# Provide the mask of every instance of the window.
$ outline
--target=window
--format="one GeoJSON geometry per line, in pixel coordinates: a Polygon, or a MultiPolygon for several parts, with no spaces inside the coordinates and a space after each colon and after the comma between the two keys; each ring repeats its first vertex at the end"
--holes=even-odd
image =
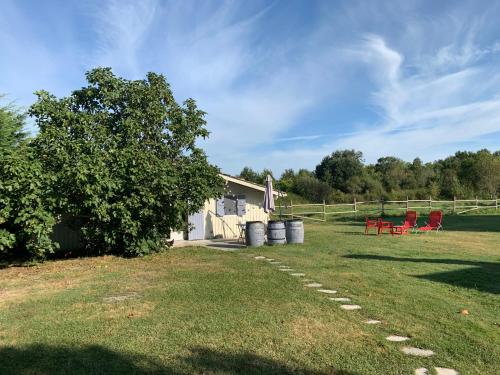
{"type": "Polygon", "coordinates": [[[217,216],[221,217],[227,215],[233,215],[244,216],[246,213],[246,199],[245,195],[226,195],[218,199],[216,203],[216,212],[217,216]]]}

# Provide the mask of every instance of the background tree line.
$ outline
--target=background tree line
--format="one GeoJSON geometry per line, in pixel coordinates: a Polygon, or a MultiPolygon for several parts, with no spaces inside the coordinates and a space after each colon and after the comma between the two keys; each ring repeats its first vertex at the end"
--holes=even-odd
{"type": "Polygon", "coordinates": [[[67,217],[72,219],[70,223],[80,234],[83,254],[102,254],[109,253],[132,256],[145,254],[165,248],[170,230],[185,229],[187,214],[198,211],[207,199],[219,195],[223,185],[218,168],[208,163],[205,152],[196,145],[197,140],[208,136],[203,111],[199,110],[193,99],[177,104],[164,76],[150,72],[145,79],[132,81],[115,76],[109,68],[97,68],[85,74],[89,85],[72,92],[68,97],[58,98],[45,91],[36,92],[38,99],[27,111],[40,130],[34,138],[28,138],[24,132],[26,114],[9,105],[0,107],[0,258],[43,258],[57,251],[58,247],[51,235],[55,224],[67,217]]]}
{"type": "MultiPolygon", "coordinates": [[[[312,172],[303,168],[297,171],[286,169],[278,179],[275,176],[277,187],[287,192],[295,193],[312,202],[343,202],[352,201],[355,197],[359,200],[374,200],[383,199],[387,200],[412,199],[426,199],[430,197],[442,199],[463,199],[479,197],[485,199],[496,198],[500,192],[500,150],[493,153],[485,149],[477,152],[459,152],[442,160],[426,163],[417,157],[411,163],[392,156],[379,158],[375,164],[364,164],[362,152],[351,150],[341,150],[324,157],[312,172]]],[[[271,173],[268,169],[259,173],[246,166],[240,173],[240,177],[262,184],[266,175],[271,173]]]]}

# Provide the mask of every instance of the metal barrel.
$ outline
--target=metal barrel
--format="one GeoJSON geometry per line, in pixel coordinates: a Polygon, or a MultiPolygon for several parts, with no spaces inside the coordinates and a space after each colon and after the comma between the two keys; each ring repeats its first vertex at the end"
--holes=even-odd
{"type": "Polygon", "coordinates": [[[265,232],[264,223],[260,221],[252,221],[246,222],[245,229],[245,241],[247,246],[252,247],[264,246],[264,237],[265,232]]]}
{"type": "Polygon", "coordinates": [[[287,243],[292,244],[302,244],[304,241],[304,230],[303,221],[301,220],[295,219],[293,220],[287,220],[286,223],[286,239],[287,243]]]}
{"type": "Polygon", "coordinates": [[[285,223],[282,221],[269,221],[268,223],[267,236],[267,244],[269,245],[282,244],[286,244],[285,223]]]}

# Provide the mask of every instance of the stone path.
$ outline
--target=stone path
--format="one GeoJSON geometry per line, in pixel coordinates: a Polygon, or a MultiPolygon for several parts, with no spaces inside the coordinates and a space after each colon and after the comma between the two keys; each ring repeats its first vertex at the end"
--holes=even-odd
{"type": "Polygon", "coordinates": [[[138,297],[138,293],[134,292],[130,292],[122,295],[119,295],[104,297],[103,300],[104,303],[111,303],[120,302],[125,300],[137,298],[138,297]]]}
{"type": "Polygon", "coordinates": [[[345,310],[357,310],[361,309],[361,306],[357,305],[340,305],[341,308],[345,310]]]}
{"type": "Polygon", "coordinates": [[[438,375],[459,375],[459,372],[453,369],[447,368],[435,367],[436,373],[438,375]]]}
{"type": "Polygon", "coordinates": [[[336,294],[337,292],[336,290],[326,289],[318,289],[317,291],[322,293],[329,294],[336,294]]]}
{"type": "MultiPolygon", "coordinates": [[[[307,274],[295,271],[290,266],[284,265],[279,261],[272,258],[267,258],[264,256],[254,256],[254,259],[259,260],[266,260],[270,264],[278,266],[277,269],[284,272],[289,272],[288,274],[298,278],[301,277],[301,281],[306,283],[305,286],[311,288],[321,288],[323,285],[311,279],[302,278],[307,274]]],[[[408,346],[404,346],[399,350],[408,355],[420,357],[429,357],[435,355],[434,351],[430,350],[408,346]]],[[[434,367],[436,375],[459,375],[459,371],[449,368],[434,367]]],[[[386,337],[386,341],[397,342],[402,342],[409,341],[410,337],[395,335],[390,335],[386,337]]],[[[360,310],[362,306],[354,304],[343,304],[339,307],[344,310],[360,310]]],[[[351,302],[351,298],[347,297],[329,297],[329,300],[337,302],[351,302]]],[[[423,367],[415,369],[415,375],[429,375],[429,369],[423,367]]],[[[327,289],[316,289],[318,292],[326,294],[336,294],[337,290],[327,289]]],[[[382,323],[382,321],[374,319],[368,319],[363,322],[367,324],[373,325],[382,323]]]]}
{"type": "MultiPolygon", "coordinates": [[[[448,368],[435,367],[434,370],[435,368],[436,375],[459,375],[459,373],[457,370],[448,368]]],[[[429,373],[427,368],[419,368],[415,370],[415,375],[428,375],[429,373]]]]}
{"type": "Polygon", "coordinates": [[[428,350],[412,347],[403,347],[401,350],[403,353],[416,356],[427,357],[434,355],[434,353],[432,350],[428,350]]]}
{"type": "Polygon", "coordinates": [[[400,342],[407,341],[411,338],[405,336],[391,335],[386,337],[386,340],[393,342],[400,342]]]}

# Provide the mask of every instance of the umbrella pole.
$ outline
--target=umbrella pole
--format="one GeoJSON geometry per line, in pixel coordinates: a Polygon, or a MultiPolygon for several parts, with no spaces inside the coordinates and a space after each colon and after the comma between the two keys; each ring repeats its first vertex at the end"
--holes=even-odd
{"type": "Polygon", "coordinates": [[[280,206],[279,205],[280,209],[280,221],[282,221],[283,220],[282,213],[283,196],[283,193],[280,191],[278,191],[278,193],[281,199],[280,206]]]}

